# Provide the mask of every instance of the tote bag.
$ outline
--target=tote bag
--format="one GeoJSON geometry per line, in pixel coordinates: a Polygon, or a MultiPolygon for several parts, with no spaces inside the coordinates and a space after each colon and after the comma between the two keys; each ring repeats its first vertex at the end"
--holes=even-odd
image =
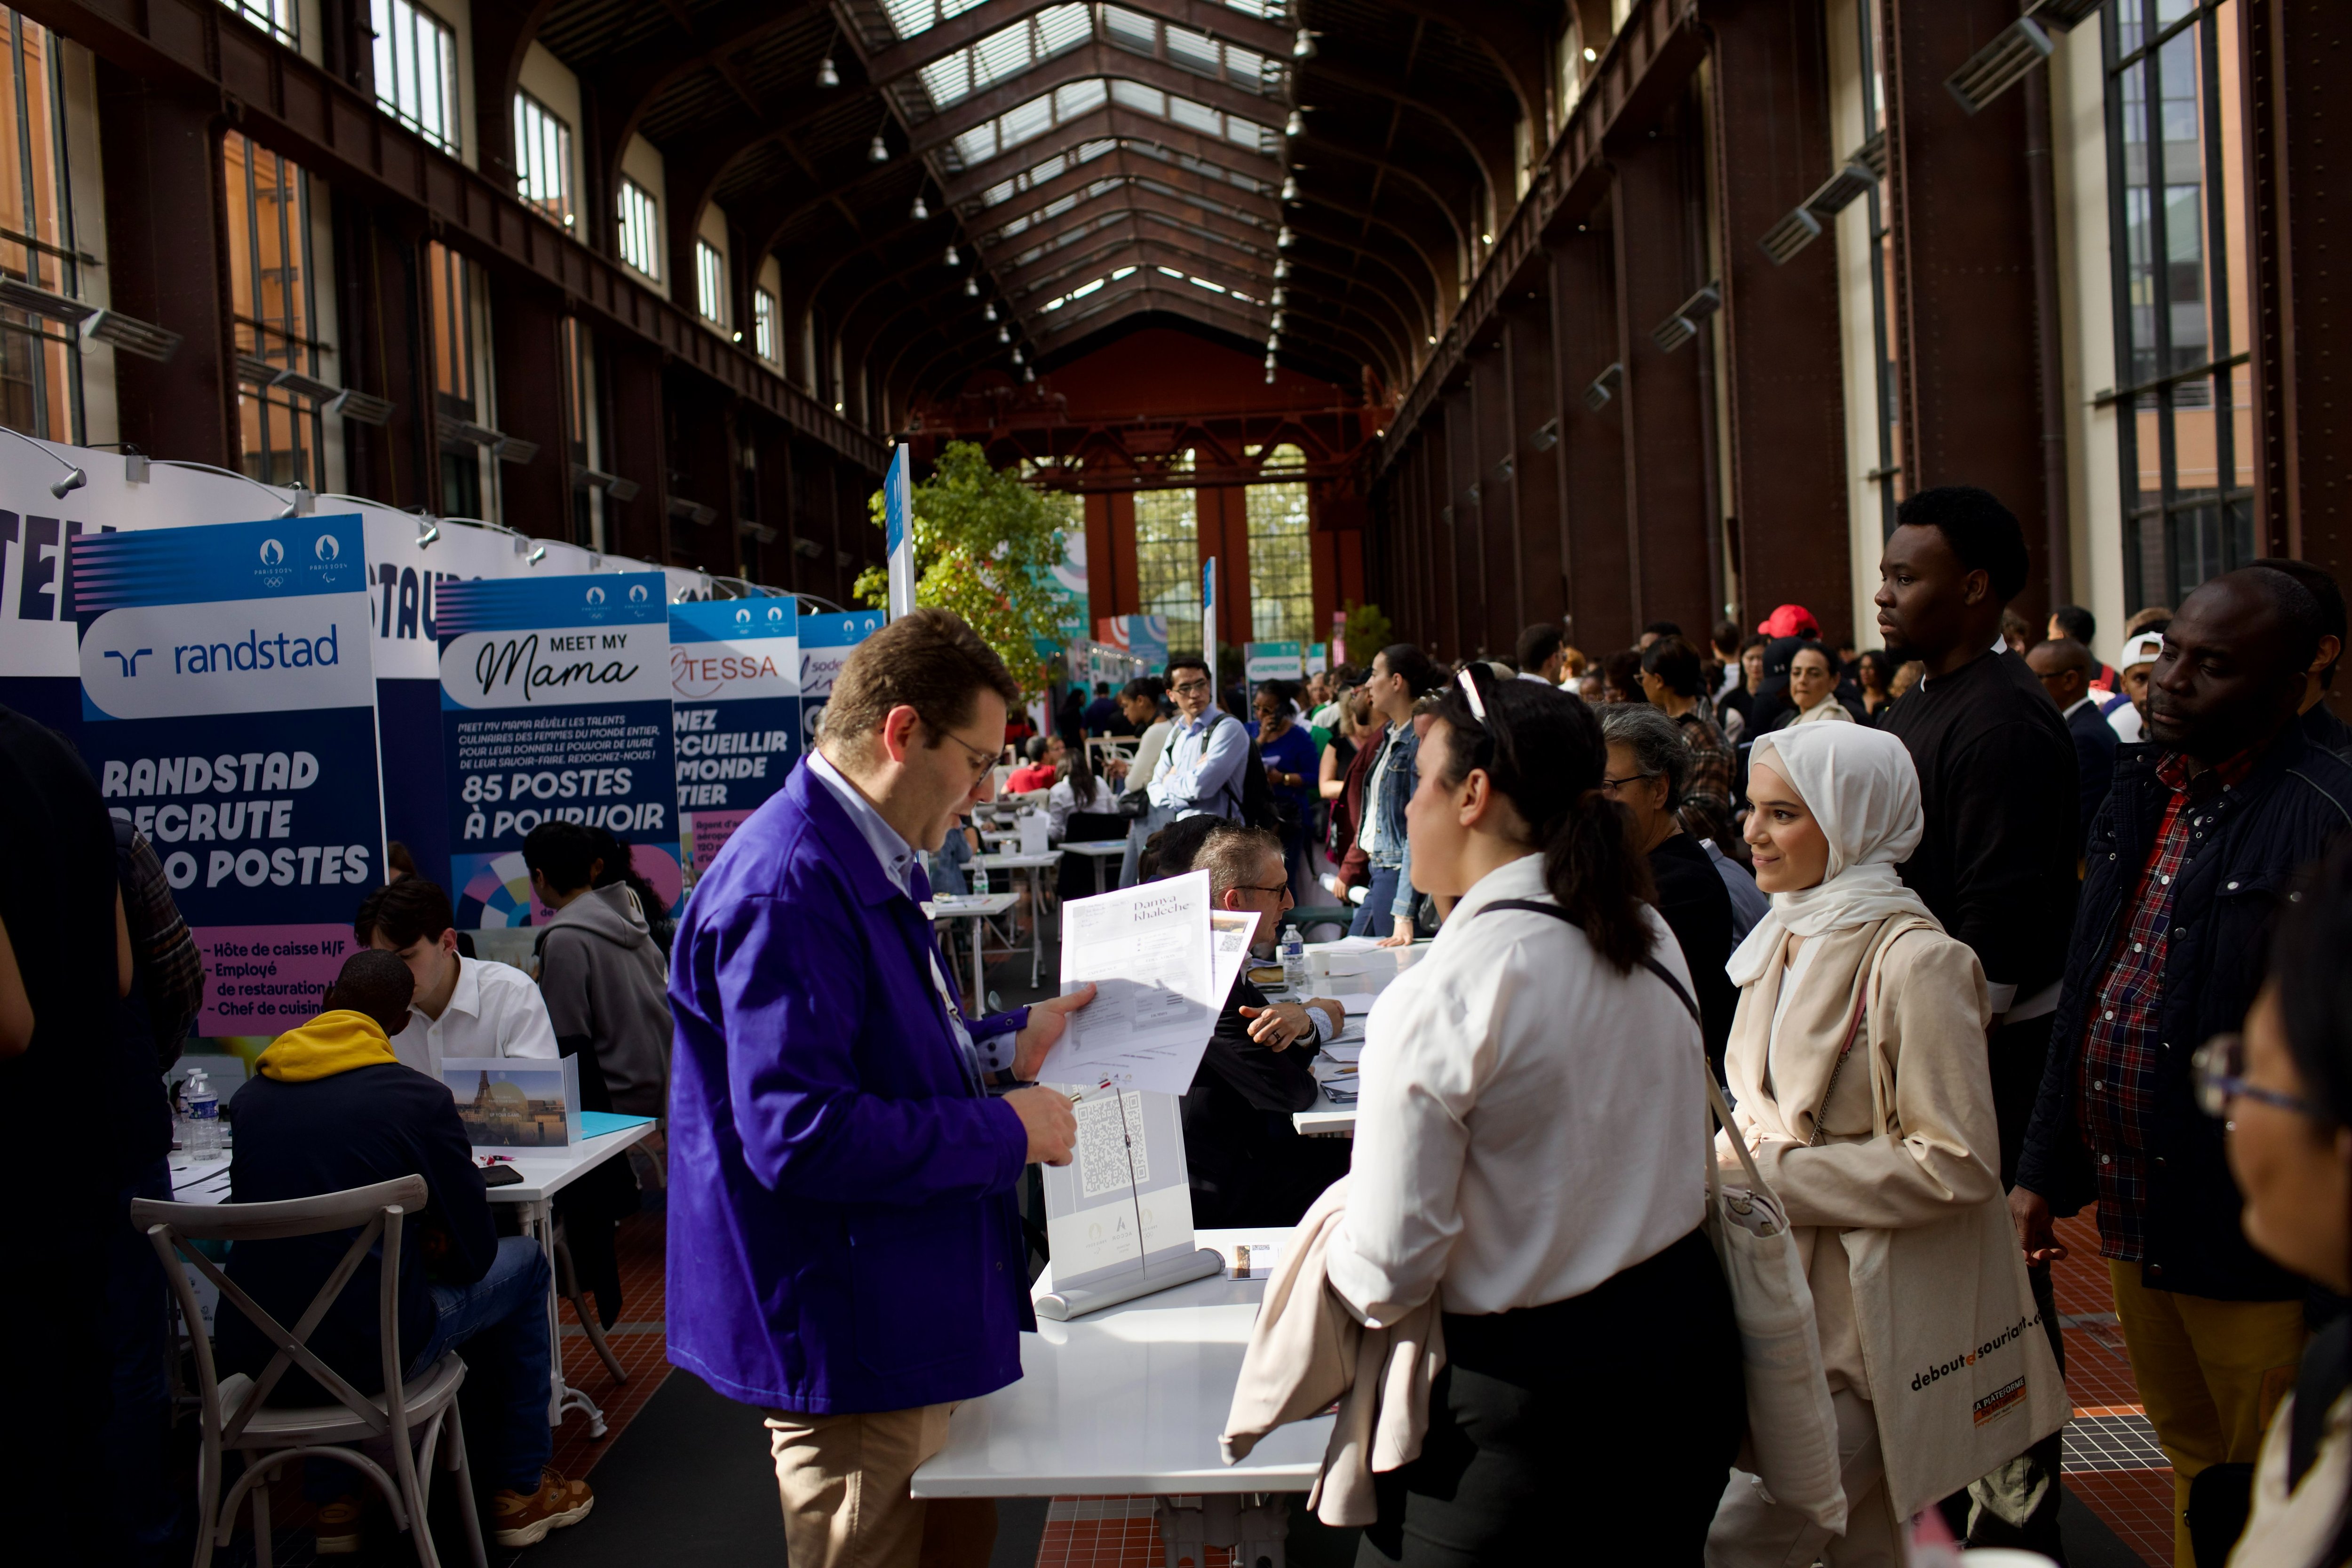
{"type": "MultiPolygon", "coordinates": [[[[2072,1406],[2031,1287],[2004,1196],[1997,1194],[1937,1224],[1892,1230],[1851,1230],[1843,1233],[1864,1358],[1871,1386],[1892,1509],[1902,1519],[1991,1473],[2063,1425],[2072,1406]]],[[[1874,1026],[1870,1043],[1874,1126],[1879,1137],[1898,1137],[1885,1097],[1890,1079],[1874,1026]]]]}
{"type": "MultiPolygon", "coordinates": [[[[1781,1203],[1769,1188],[1736,1131],[1729,1135],[1748,1185],[1724,1187],[1714,1153],[1716,1127],[1731,1128],[1731,1117],[1710,1071],[1702,1071],[1710,1112],[1706,1158],[1706,1203],[1704,1224],[1727,1280],[1741,1345],[1750,1438],[1742,1467],[1752,1470],[1776,1502],[1800,1512],[1821,1528],[1843,1534],[1847,1520],[1836,1420],[1819,1343],[1812,1299],[1781,1203]]],[[[1555,903],[1509,899],[1483,905],[1473,916],[1507,910],[1543,914],[1575,926],[1580,922],[1555,903]]],[[[1640,962],[1673,992],[1696,1025],[1700,1023],[1699,1008],[1682,984],[1656,959],[1644,956],[1640,962]]]]}

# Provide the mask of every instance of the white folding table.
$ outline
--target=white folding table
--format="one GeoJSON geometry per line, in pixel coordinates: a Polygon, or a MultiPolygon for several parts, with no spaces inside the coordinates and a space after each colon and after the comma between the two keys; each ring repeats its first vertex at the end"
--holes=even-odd
{"type": "MultiPolygon", "coordinates": [[[[520,1205],[522,1232],[539,1242],[548,1258],[551,1279],[548,1317],[551,1360],[550,1425],[560,1425],[565,1412],[576,1409],[587,1417],[590,1436],[602,1438],[607,1430],[604,1414],[584,1392],[570,1387],[563,1379],[553,1243],[552,1198],[562,1190],[650,1134],[656,1124],[647,1121],[562,1148],[518,1150],[507,1163],[521,1175],[521,1182],[489,1187],[486,1194],[492,1203],[520,1205]]],[[[171,1162],[174,1202],[216,1205],[228,1199],[228,1156],[195,1161],[175,1154],[171,1162]]]]}
{"type": "Polygon", "coordinates": [[[1060,846],[1061,852],[1076,854],[1086,857],[1093,862],[1095,891],[1098,895],[1108,890],[1104,885],[1106,862],[1122,860],[1128,846],[1125,839],[1066,842],[1060,846]]]}
{"type": "MultiPolygon", "coordinates": [[[[1240,1537],[1253,1548],[1244,1562],[1267,1557],[1279,1568],[1288,1506],[1279,1495],[1311,1490],[1329,1438],[1333,1417],[1324,1415],[1276,1429],[1238,1466],[1223,1464],[1218,1445],[1265,1280],[1219,1276],[1186,1284],[1065,1322],[1041,1320],[1038,1331],[1021,1336],[1021,1381],[957,1408],[943,1449],[914,1472],[911,1491],[918,1498],[1153,1495],[1164,1539],[1200,1528],[1240,1537]]],[[[1235,1244],[1290,1244],[1289,1230],[1202,1230],[1198,1240],[1231,1258],[1235,1244]]],[[[1033,1296],[1052,1289],[1051,1265],[1033,1288],[1033,1296]]]]}
{"type": "Polygon", "coordinates": [[[1032,988],[1037,984],[1042,972],[1044,899],[1041,878],[1045,868],[1057,868],[1060,862],[1059,851],[1049,851],[1038,854],[999,852],[973,856],[971,864],[992,873],[1024,871],[1032,915],[1032,988]]]}
{"type": "Polygon", "coordinates": [[[987,921],[1006,912],[1019,901],[1019,894],[1008,892],[985,895],[960,895],[952,905],[944,905],[935,900],[920,905],[926,918],[936,922],[968,919],[971,921],[972,984],[969,1011],[975,1016],[986,1010],[983,952],[987,921]]]}

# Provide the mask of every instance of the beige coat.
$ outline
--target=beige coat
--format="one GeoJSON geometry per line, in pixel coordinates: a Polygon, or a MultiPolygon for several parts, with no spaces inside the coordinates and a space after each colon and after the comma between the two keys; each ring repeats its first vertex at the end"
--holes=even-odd
{"type": "Polygon", "coordinates": [[[1369,1526],[1378,1516],[1371,1475],[1394,1469],[1418,1457],[1426,1430],[1430,1387],[1444,1363],[1442,1321],[1434,1298],[1411,1309],[1391,1328],[1368,1328],[1328,1283],[1325,1260],[1346,1205],[1347,1177],[1328,1187],[1301,1219],[1270,1277],[1247,1348],[1219,1446],[1227,1464],[1239,1461],[1275,1427],[1318,1415],[1339,1400],[1338,1418],[1308,1506],[1324,1523],[1337,1527],[1369,1526]]]}
{"type": "MultiPolygon", "coordinates": [[[[1809,940],[1817,948],[1772,1041],[1773,1017],[1790,960],[1787,948],[1741,995],[1726,1056],[1736,1122],[1767,1181],[1786,1205],[1813,1299],[1829,1386],[1871,1397],[1843,1229],[1902,1229],[1942,1221],[2000,1193],[1998,1136],[1987,1059],[1988,993],[1973,950],[1916,917],[1897,918],[1809,940]],[[1822,1146],[1808,1146],[1870,960],[1876,955],[1878,974],[1864,1026],[1821,1119],[1828,1132],[1822,1146]],[[1874,1136],[1874,1094],[1889,1108],[1896,1138],[1874,1136]]],[[[1895,1302],[1912,1290],[1934,1291],[1936,1281],[1895,1279],[1885,1287],[1895,1302]]]]}

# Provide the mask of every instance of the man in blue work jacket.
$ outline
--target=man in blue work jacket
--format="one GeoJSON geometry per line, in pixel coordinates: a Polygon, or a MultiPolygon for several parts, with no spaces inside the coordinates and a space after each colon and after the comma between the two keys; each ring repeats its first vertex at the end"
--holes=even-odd
{"type": "Polygon", "coordinates": [[[896,1568],[987,1561],[994,1531],[993,1504],[929,1505],[909,1499],[910,1474],[942,1446],[954,1405],[1008,1384],[1021,1375],[1018,1331],[1034,1328],[1015,1189],[1027,1163],[1068,1163],[1076,1128],[1066,1097],[1036,1087],[990,1096],[992,1079],[1026,1079],[1093,988],[998,1016],[966,1020],[920,904],[929,892],[917,853],[937,849],[957,817],[990,797],[1008,708],[1020,690],[997,656],[952,613],[923,608],[892,622],[856,649],[835,681],[816,752],[733,837],[698,887],[676,941],[668,990],[675,1016],[668,1211],[669,1358],[726,1395],[766,1411],[793,1568],[896,1568]]]}

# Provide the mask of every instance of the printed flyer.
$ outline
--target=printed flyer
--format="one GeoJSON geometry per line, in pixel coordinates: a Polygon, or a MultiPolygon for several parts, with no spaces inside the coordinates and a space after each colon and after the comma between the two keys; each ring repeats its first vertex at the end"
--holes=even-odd
{"type": "Polygon", "coordinates": [[[271,1035],[312,1016],[353,943],[352,919],[365,891],[382,882],[384,837],[371,651],[373,614],[362,523],[356,514],[80,535],[71,541],[82,715],[79,742],[110,811],[132,822],[152,844],[203,956],[205,985],[195,1033],[206,1036],[271,1035]]]}

